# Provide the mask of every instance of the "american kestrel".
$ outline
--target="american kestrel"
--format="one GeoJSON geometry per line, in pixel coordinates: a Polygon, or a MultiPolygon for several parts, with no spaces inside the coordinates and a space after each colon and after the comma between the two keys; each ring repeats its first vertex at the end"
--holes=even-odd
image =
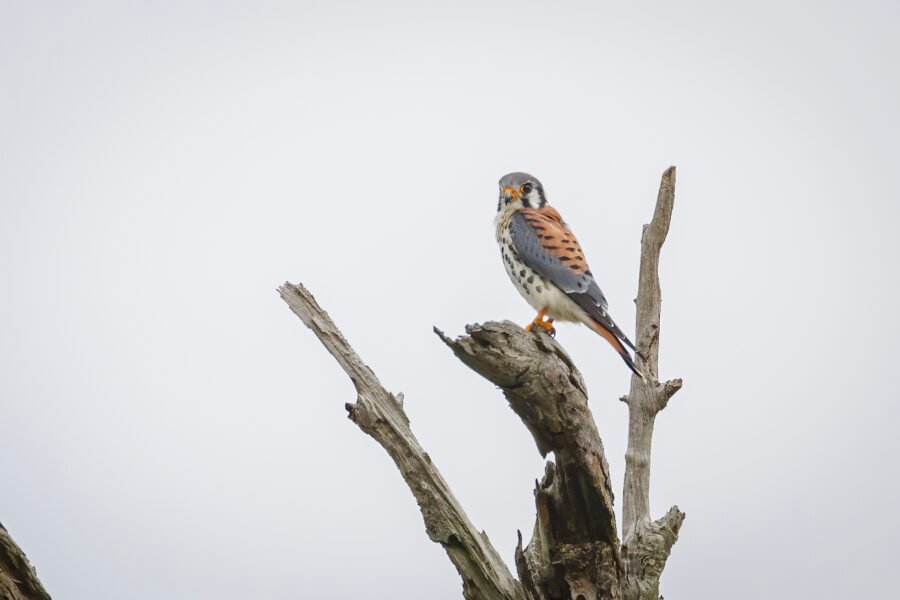
{"type": "Polygon", "coordinates": [[[606,339],[619,354],[631,370],[644,379],[625,346],[636,352],[636,348],[608,314],[608,303],[591,272],[579,243],[557,210],[548,204],[541,183],[534,177],[526,173],[516,172],[504,176],[499,182],[500,194],[495,222],[496,236],[507,273],[520,293],[538,313],[534,320],[525,328],[530,331],[535,324],[552,333],[554,320],[582,323],[606,339]]]}

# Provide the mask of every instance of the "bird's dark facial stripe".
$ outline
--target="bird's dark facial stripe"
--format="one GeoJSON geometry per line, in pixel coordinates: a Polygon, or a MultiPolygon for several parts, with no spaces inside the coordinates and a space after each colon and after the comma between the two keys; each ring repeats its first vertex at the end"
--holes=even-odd
{"type": "Polygon", "coordinates": [[[534,184],[533,188],[531,182],[522,186],[523,202],[527,208],[536,209],[542,208],[546,203],[546,198],[542,187],[538,184],[534,184]]]}

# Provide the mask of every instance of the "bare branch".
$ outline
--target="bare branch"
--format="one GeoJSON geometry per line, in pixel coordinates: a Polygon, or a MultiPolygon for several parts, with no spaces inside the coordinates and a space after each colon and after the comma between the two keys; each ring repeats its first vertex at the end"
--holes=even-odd
{"type": "Polygon", "coordinates": [[[530,597],[538,600],[577,597],[604,599],[618,598],[622,568],[613,505],[613,495],[602,442],[588,405],[586,389],[582,377],[562,347],[543,331],[527,332],[516,324],[507,322],[467,326],[467,335],[454,341],[436,330],[441,338],[465,364],[501,388],[510,405],[532,434],[540,454],[555,453],[556,463],[548,462],[543,479],[536,487],[537,520],[531,542],[526,549],[517,548],[516,559],[519,575],[530,597]]]}
{"type": "Polygon", "coordinates": [[[645,225],[642,236],[638,295],[636,301],[636,336],[639,350],[646,359],[647,372],[654,380],[658,379],[658,349],[661,303],[661,293],[658,274],[660,252],[668,232],[674,204],[674,198],[676,171],[674,166],[669,168],[663,173],[653,217],[649,225],[645,225]]]}
{"type": "Polygon", "coordinates": [[[29,562],[25,554],[13,540],[5,528],[0,523],[0,600],[50,600],[50,597],[39,580],[35,571],[29,562]]]}
{"type": "Polygon", "coordinates": [[[402,395],[393,395],[384,388],[370,368],[363,363],[327,314],[304,287],[287,282],[278,289],[281,296],[293,311],[316,335],[353,381],[358,395],[357,402],[346,405],[351,419],[366,433],[375,439],[391,456],[419,504],[429,537],[443,546],[463,579],[464,597],[470,600],[525,600],[526,596],[521,586],[512,576],[484,533],[476,530],[436,467],[410,430],[409,421],[402,407],[402,395]]]}
{"type": "Polygon", "coordinates": [[[650,472],[652,437],[656,416],[683,384],[679,378],[659,384],[658,373],[661,296],[658,272],[660,252],[668,232],[674,204],[675,166],[663,172],[653,219],[644,229],[642,238],[638,295],[636,301],[636,335],[639,352],[644,357],[643,366],[647,381],[633,375],[629,394],[622,398],[629,408],[629,425],[623,505],[623,556],[626,572],[622,590],[625,600],[654,600],[658,598],[659,578],[685,515],[674,506],[663,519],[651,523],[649,511],[650,472]]]}

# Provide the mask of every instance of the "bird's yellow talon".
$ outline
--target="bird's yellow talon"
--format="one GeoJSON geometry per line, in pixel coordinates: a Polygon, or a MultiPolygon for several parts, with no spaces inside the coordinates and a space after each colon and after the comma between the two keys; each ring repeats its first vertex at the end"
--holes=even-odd
{"type": "Polygon", "coordinates": [[[552,323],[552,321],[534,321],[531,325],[536,325],[542,328],[546,331],[548,332],[554,329],[552,323]]]}
{"type": "Polygon", "coordinates": [[[553,319],[544,320],[547,309],[545,308],[540,310],[532,322],[525,326],[525,330],[530,332],[536,324],[552,336],[555,336],[555,330],[552,325],[553,323],[553,319]]]}

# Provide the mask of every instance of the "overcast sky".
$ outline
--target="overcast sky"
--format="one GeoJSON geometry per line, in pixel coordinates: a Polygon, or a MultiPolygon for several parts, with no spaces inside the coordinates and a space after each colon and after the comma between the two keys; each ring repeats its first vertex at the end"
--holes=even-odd
{"type": "MultiPolygon", "coordinates": [[[[633,333],[639,237],[651,214],[661,171],[678,166],[675,214],[662,259],[661,376],[685,378],[684,388],[657,421],[650,503],[655,516],[677,503],[688,515],[661,582],[666,599],[883,598],[894,594],[900,500],[897,369],[898,209],[900,13],[897,2],[522,3],[406,3],[1,3],[0,8],[0,520],[30,556],[49,592],[57,599],[460,598],[462,585],[441,547],[428,541],[415,502],[385,452],[346,419],[343,404],[356,398],[349,380],[274,292],[284,279],[306,283],[387,387],[404,393],[414,430],[473,519],[511,564],[517,528],[530,535],[534,517],[532,483],[544,470],[533,441],[496,389],[460,364],[430,331],[433,325],[458,335],[466,323],[500,318],[526,323],[534,314],[507,280],[492,234],[498,178],[513,169],[534,173],[578,236],[618,323],[633,333]]],[[[583,371],[619,497],[624,467],[628,370],[606,343],[583,327],[561,326],[557,337],[583,371]]]]}

